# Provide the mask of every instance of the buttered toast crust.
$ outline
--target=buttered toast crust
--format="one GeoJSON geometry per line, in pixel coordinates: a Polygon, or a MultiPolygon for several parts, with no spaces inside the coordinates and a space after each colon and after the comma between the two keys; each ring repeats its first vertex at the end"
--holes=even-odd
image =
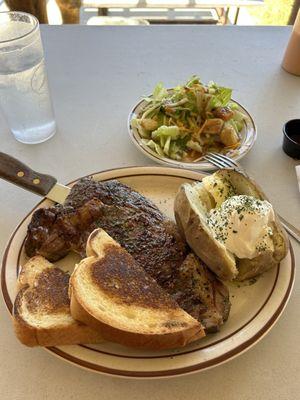
{"type": "Polygon", "coordinates": [[[133,260],[131,256],[120,247],[110,244],[105,247],[105,252],[104,257],[95,260],[90,266],[90,271],[93,282],[103,291],[112,298],[119,302],[129,305],[135,305],[143,307],[150,307],[154,309],[159,309],[163,308],[170,309],[177,309],[178,305],[171,297],[158,286],[150,276],[146,275],[144,270],[133,260]]]}
{"type": "Polygon", "coordinates": [[[89,238],[87,248],[88,257],[76,266],[71,278],[70,285],[71,311],[73,317],[99,330],[105,339],[129,346],[157,349],[163,349],[182,346],[205,335],[203,328],[200,323],[181,309],[178,305],[135,261],[123,248],[102,230],[98,228],[89,238]]]}
{"type": "Polygon", "coordinates": [[[44,312],[42,313],[68,312],[69,308],[68,286],[69,284],[69,275],[58,268],[52,267],[50,266],[37,275],[32,288],[30,288],[29,284],[25,284],[18,295],[19,302],[24,300],[27,306],[27,310],[31,313],[44,312]]]}
{"type": "Polygon", "coordinates": [[[22,268],[19,276],[17,285],[18,291],[14,304],[13,311],[13,320],[15,332],[19,340],[24,344],[28,346],[48,346],[87,343],[98,343],[103,340],[101,336],[98,332],[87,326],[74,320],[70,313],[70,302],[68,294],[69,280],[70,276],[60,269],[55,267],[43,257],[39,256],[35,256],[28,261],[22,268]]]}

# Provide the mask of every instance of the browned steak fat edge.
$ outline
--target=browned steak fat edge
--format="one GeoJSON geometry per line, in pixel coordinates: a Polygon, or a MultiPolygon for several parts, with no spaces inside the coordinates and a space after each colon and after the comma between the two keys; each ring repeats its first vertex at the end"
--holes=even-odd
{"type": "Polygon", "coordinates": [[[102,228],[114,239],[131,254],[137,263],[164,289],[174,298],[181,307],[204,325],[208,331],[217,331],[228,316],[230,305],[228,290],[194,255],[190,254],[186,244],[180,236],[176,225],[164,216],[152,202],[129,187],[115,180],[104,182],[99,182],[84,178],[74,185],[64,205],[59,205],[46,209],[40,209],[35,212],[29,225],[27,238],[25,244],[26,253],[30,256],[37,254],[44,255],[49,261],[55,261],[65,256],[70,250],[74,250],[84,257],[87,238],[95,228],[102,228]]]}

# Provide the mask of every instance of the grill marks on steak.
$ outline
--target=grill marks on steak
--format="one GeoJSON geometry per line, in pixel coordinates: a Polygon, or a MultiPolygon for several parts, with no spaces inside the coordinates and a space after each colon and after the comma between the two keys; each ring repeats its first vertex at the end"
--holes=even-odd
{"type": "Polygon", "coordinates": [[[27,238],[25,244],[26,253],[30,256],[37,254],[42,255],[52,262],[64,257],[71,249],[77,252],[84,258],[87,238],[94,229],[100,227],[104,230],[125,248],[146,271],[150,275],[176,300],[181,307],[195,318],[202,322],[208,331],[216,331],[227,318],[230,306],[228,289],[192,254],[188,254],[188,249],[178,232],[176,225],[165,217],[153,203],[127,186],[117,181],[98,182],[88,179],[81,179],[72,189],[63,206],[59,205],[45,209],[40,209],[35,212],[29,225],[27,238]]]}
{"type": "Polygon", "coordinates": [[[229,294],[227,287],[220,281],[208,269],[194,254],[190,253],[179,268],[173,280],[169,281],[169,287],[166,289],[183,309],[196,319],[201,321],[207,332],[217,332],[219,328],[228,318],[230,309],[229,294]]]}
{"type": "MultiPolygon", "coordinates": [[[[187,253],[187,248],[185,243],[179,235],[175,225],[172,221],[164,220],[158,223],[156,219],[143,212],[139,212],[131,208],[127,208],[116,206],[111,206],[103,205],[101,208],[102,214],[99,220],[93,224],[93,228],[100,227],[103,229],[127,250],[142,267],[161,285],[172,277],[178,268],[182,263],[187,253]]],[[[85,245],[86,239],[82,244],[85,245]]]]}

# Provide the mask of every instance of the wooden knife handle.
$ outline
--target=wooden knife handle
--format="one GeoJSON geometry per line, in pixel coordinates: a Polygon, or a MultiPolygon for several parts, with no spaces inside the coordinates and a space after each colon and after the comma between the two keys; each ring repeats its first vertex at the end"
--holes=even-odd
{"type": "Polygon", "coordinates": [[[0,177],[8,181],[25,189],[33,192],[40,195],[45,196],[56,183],[57,179],[49,175],[39,173],[33,170],[18,160],[12,157],[7,154],[0,152],[0,177]]]}

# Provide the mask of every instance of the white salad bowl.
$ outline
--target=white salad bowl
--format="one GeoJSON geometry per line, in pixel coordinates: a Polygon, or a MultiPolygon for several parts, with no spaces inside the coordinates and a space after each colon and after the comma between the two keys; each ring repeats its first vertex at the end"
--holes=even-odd
{"type": "MultiPolygon", "coordinates": [[[[128,131],[131,139],[135,146],[145,155],[158,163],[170,166],[195,170],[208,171],[216,169],[217,168],[202,158],[194,162],[187,162],[174,160],[166,156],[161,156],[145,144],[143,142],[137,128],[133,126],[132,121],[133,120],[140,117],[148,103],[146,100],[140,100],[129,113],[128,122],[128,131]]],[[[240,133],[241,141],[240,145],[235,149],[229,150],[225,155],[237,161],[246,155],[253,146],[257,136],[257,130],[253,119],[247,110],[240,104],[234,100],[230,101],[236,105],[238,111],[242,112],[247,117],[243,122],[243,127],[240,133]]],[[[151,96],[147,97],[151,99],[151,96]]]]}

